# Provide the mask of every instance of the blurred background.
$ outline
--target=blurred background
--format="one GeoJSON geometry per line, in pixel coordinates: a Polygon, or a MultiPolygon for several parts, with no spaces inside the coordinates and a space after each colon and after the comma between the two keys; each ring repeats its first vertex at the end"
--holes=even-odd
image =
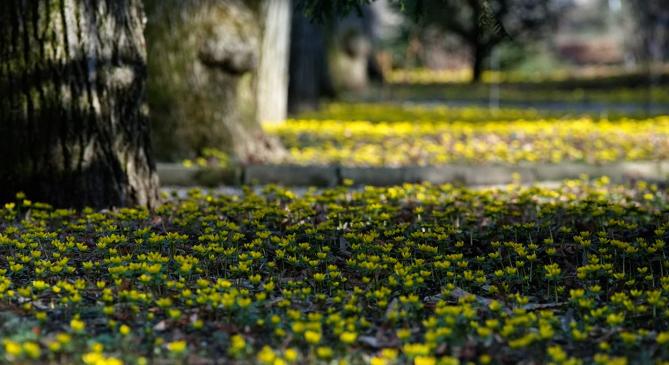
{"type": "Polygon", "coordinates": [[[159,161],[184,161],[189,165],[267,164],[271,163],[361,165],[436,165],[471,161],[514,163],[544,159],[546,150],[560,150],[550,161],[602,161],[663,159],[667,143],[664,115],[669,114],[669,0],[478,0],[368,1],[230,0],[147,0],[147,44],[149,48],[149,105],[151,109],[154,149],[159,161]],[[625,118],[656,126],[643,132],[632,125],[613,125],[605,131],[597,121],[618,121],[625,118]],[[519,121],[552,119],[555,126],[532,131],[519,121]],[[528,152],[520,157],[496,157],[502,150],[528,152]],[[481,122],[497,122],[485,132],[472,127],[481,122]],[[626,140],[647,144],[644,148],[621,145],[626,140]],[[475,123],[460,127],[457,131],[453,122],[475,123]],[[400,151],[407,159],[388,158],[400,151]],[[585,127],[582,117],[596,123],[585,127]],[[611,139],[620,141],[618,145],[607,145],[611,139]]]}

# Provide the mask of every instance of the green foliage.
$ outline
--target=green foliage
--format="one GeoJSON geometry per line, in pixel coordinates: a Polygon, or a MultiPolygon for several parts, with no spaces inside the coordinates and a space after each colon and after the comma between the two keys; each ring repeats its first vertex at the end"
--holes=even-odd
{"type": "Polygon", "coordinates": [[[545,1],[525,0],[424,0],[408,3],[406,11],[415,14],[411,32],[418,34],[425,29],[434,28],[440,29],[444,32],[456,36],[464,46],[468,47],[471,54],[472,64],[474,71],[472,81],[478,82],[485,61],[500,44],[511,42],[522,43],[538,38],[554,25],[561,8],[559,2],[550,0],[545,1]]]}
{"type": "Polygon", "coordinates": [[[179,199],[174,197],[153,213],[138,208],[107,211],[56,210],[20,197],[0,210],[0,360],[11,363],[192,363],[212,359],[267,364],[328,362],[333,359],[357,363],[396,364],[549,362],[610,363],[618,358],[647,363],[669,356],[669,263],[666,242],[669,238],[667,191],[652,185],[618,186],[603,178],[594,182],[568,181],[556,188],[510,186],[502,189],[469,189],[450,186],[410,185],[382,188],[351,189],[346,187],[297,194],[271,185],[258,192],[246,189],[238,195],[211,195],[195,189],[179,199]]]}

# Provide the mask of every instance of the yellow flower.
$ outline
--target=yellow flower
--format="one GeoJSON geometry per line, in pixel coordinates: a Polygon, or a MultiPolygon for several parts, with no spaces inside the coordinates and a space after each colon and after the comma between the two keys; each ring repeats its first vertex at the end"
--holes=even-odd
{"type": "Polygon", "coordinates": [[[325,346],[320,346],[322,347],[318,347],[316,352],[318,357],[322,359],[328,359],[332,357],[333,356],[333,352],[332,348],[325,346]]]}
{"type": "Polygon", "coordinates": [[[669,344],[669,332],[659,332],[656,338],[657,343],[661,345],[669,344]]]}
{"type": "Polygon", "coordinates": [[[204,321],[200,319],[196,319],[192,324],[193,329],[194,329],[198,330],[203,328],[204,324],[204,321]]]}
{"type": "Polygon", "coordinates": [[[501,309],[502,308],[502,304],[498,301],[496,300],[492,300],[489,304],[488,306],[490,310],[495,311],[497,311],[501,309]]]}
{"type": "Polygon", "coordinates": [[[298,352],[296,349],[292,348],[289,348],[285,350],[284,355],[285,359],[291,362],[293,362],[297,360],[298,356],[298,352]]]}
{"type": "Polygon", "coordinates": [[[410,329],[406,329],[402,328],[404,329],[398,329],[396,332],[397,337],[401,340],[405,340],[409,338],[411,335],[411,331],[410,329]]]}
{"type": "Polygon", "coordinates": [[[621,324],[623,323],[625,318],[624,316],[625,315],[612,313],[608,315],[606,320],[608,324],[612,326],[616,326],[621,324]]]}
{"type": "Polygon", "coordinates": [[[179,354],[183,353],[186,349],[187,345],[186,341],[182,340],[181,340],[170,342],[167,344],[167,348],[171,353],[175,354],[179,354]]]}
{"type": "Polygon", "coordinates": [[[236,335],[232,336],[231,341],[230,351],[236,354],[242,352],[246,347],[246,342],[243,336],[239,335],[236,335]]]}
{"type": "Polygon", "coordinates": [[[559,363],[564,362],[567,358],[567,354],[560,346],[556,345],[548,348],[548,353],[553,360],[559,363]]]}
{"type": "Polygon", "coordinates": [[[312,331],[309,330],[305,332],[304,336],[306,341],[311,344],[316,344],[320,342],[321,338],[321,334],[320,332],[312,331]]]}
{"type": "Polygon", "coordinates": [[[46,289],[50,286],[47,283],[41,280],[37,280],[32,282],[32,285],[36,290],[41,291],[46,289]]]}
{"type": "Polygon", "coordinates": [[[41,350],[39,346],[39,345],[34,342],[29,341],[24,343],[23,344],[23,351],[24,351],[26,355],[32,359],[38,359],[41,355],[41,350]]]}
{"type": "Polygon", "coordinates": [[[85,322],[75,318],[70,321],[70,326],[72,330],[73,331],[77,333],[83,332],[84,331],[86,326],[85,322]]]}
{"type": "Polygon", "coordinates": [[[382,357],[372,357],[370,360],[370,365],[386,365],[389,363],[388,360],[382,357]]]}
{"type": "Polygon", "coordinates": [[[256,284],[256,285],[260,283],[262,279],[261,275],[260,274],[256,274],[256,275],[249,276],[249,280],[252,284],[256,284]]]}
{"type": "Polygon", "coordinates": [[[381,351],[381,356],[385,359],[391,360],[395,360],[397,358],[398,354],[398,350],[393,348],[386,348],[381,351]]]}
{"type": "Polygon", "coordinates": [[[443,357],[439,360],[439,364],[442,365],[459,365],[460,363],[459,359],[458,358],[446,356],[447,357],[443,357]]]}
{"type": "Polygon", "coordinates": [[[540,325],[539,330],[540,337],[543,339],[550,339],[554,336],[554,331],[550,324],[546,323],[540,325]]]}
{"type": "Polygon", "coordinates": [[[423,356],[427,356],[429,352],[429,348],[427,345],[418,343],[411,343],[403,345],[403,350],[406,355],[410,357],[423,356]]]}
{"type": "Polygon", "coordinates": [[[103,355],[101,353],[95,352],[90,352],[83,355],[82,358],[83,363],[89,365],[93,365],[104,364],[105,359],[103,355]]]}
{"type": "Polygon", "coordinates": [[[257,359],[259,363],[268,364],[272,364],[276,358],[276,355],[273,350],[269,346],[265,345],[257,355],[257,359]]]}
{"type": "Polygon", "coordinates": [[[71,341],[71,337],[69,334],[60,332],[56,336],[56,340],[60,343],[64,345],[66,345],[70,343],[71,341]]]}
{"type": "Polygon", "coordinates": [[[22,353],[22,348],[20,344],[14,341],[8,340],[3,340],[4,344],[4,350],[6,354],[10,355],[15,357],[18,356],[22,353]]]}
{"type": "Polygon", "coordinates": [[[131,331],[130,327],[124,324],[125,325],[121,325],[119,329],[119,333],[124,336],[128,335],[131,331]]]}
{"type": "MultiPolygon", "coordinates": [[[[296,333],[300,333],[304,332],[305,328],[304,323],[302,322],[293,322],[291,326],[292,331],[296,333]]],[[[278,315],[277,318],[279,318],[278,315]]]]}
{"type": "Polygon", "coordinates": [[[112,357],[106,357],[102,354],[98,352],[90,352],[82,355],[82,360],[84,364],[91,365],[123,365],[123,362],[119,359],[112,357]]]}
{"type": "Polygon", "coordinates": [[[174,308],[170,308],[168,311],[168,314],[171,319],[175,319],[175,320],[180,318],[182,313],[179,309],[174,308]]]}
{"type": "Polygon", "coordinates": [[[104,345],[100,343],[96,342],[93,342],[90,346],[92,351],[98,353],[102,353],[102,352],[104,349],[104,345]]]}
{"type": "Polygon", "coordinates": [[[434,365],[436,364],[436,360],[434,357],[426,356],[417,356],[414,360],[414,365],[434,365]]]}
{"type": "Polygon", "coordinates": [[[51,341],[53,342],[48,343],[48,347],[49,351],[54,352],[58,352],[62,349],[62,345],[60,342],[56,341],[51,341]]]}
{"type": "Polygon", "coordinates": [[[341,342],[348,344],[354,343],[357,338],[357,334],[353,332],[343,332],[339,337],[341,342]]]}
{"type": "Polygon", "coordinates": [[[544,268],[546,273],[546,277],[549,279],[554,279],[558,277],[561,273],[561,270],[558,264],[553,263],[553,264],[544,265],[544,268]]]}

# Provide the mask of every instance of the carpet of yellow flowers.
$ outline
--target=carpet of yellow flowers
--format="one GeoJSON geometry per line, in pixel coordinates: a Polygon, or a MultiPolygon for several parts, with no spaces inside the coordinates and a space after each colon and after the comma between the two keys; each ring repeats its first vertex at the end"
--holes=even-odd
{"type": "Polygon", "coordinates": [[[491,111],[481,108],[461,108],[402,106],[383,104],[332,104],[322,110],[282,124],[265,126],[268,132],[277,136],[290,151],[288,163],[305,164],[335,164],[349,166],[378,166],[439,165],[456,163],[479,164],[509,164],[543,162],[552,163],[575,161],[590,163],[604,163],[617,161],[669,159],[669,115],[640,119],[620,117],[596,118],[587,116],[569,117],[547,116],[531,110],[509,110],[491,111]]]}
{"type": "Polygon", "coordinates": [[[130,208],[107,211],[53,209],[20,196],[0,209],[0,362],[72,364],[223,363],[282,365],[311,363],[362,364],[512,364],[516,363],[595,364],[658,363],[669,360],[669,219],[669,191],[644,183],[628,186],[612,185],[603,177],[597,181],[573,180],[552,188],[538,186],[477,189],[424,185],[353,189],[345,186],[300,194],[270,185],[257,192],[246,188],[237,195],[216,195],[193,189],[186,197],[171,196],[156,212],[130,208]]]}

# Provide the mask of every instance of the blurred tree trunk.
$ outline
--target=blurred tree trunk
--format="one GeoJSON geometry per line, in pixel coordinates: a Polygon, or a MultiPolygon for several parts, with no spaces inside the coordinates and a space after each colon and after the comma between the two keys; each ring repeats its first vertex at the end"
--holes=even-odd
{"type": "Polygon", "coordinates": [[[473,49],[472,56],[472,66],[471,64],[472,72],[472,76],[471,83],[480,83],[484,69],[484,62],[487,55],[487,51],[484,45],[476,43],[472,45],[473,49]]]}
{"type": "Polygon", "coordinates": [[[320,98],[324,96],[329,97],[334,96],[334,90],[330,76],[327,62],[325,33],[322,25],[311,22],[298,10],[293,16],[291,32],[288,103],[289,113],[297,113],[304,110],[312,110],[318,108],[320,98]]]}
{"type": "Polygon", "coordinates": [[[257,119],[261,122],[280,122],[286,119],[287,113],[288,91],[288,75],[289,49],[292,7],[291,0],[267,0],[263,2],[261,14],[264,19],[263,28],[262,44],[260,54],[260,63],[258,71],[257,89],[258,97],[257,103],[258,111],[257,119]]]}
{"type": "Polygon", "coordinates": [[[0,5],[0,155],[0,201],[13,200],[16,192],[23,191],[31,199],[69,207],[91,206],[96,208],[139,204],[153,208],[158,202],[158,183],[149,149],[149,132],[144,101],[146,71],[145,67],[144,16],[141,0],[96,1],[90,0],[31,1],[1,0],[0,5]]]}
{"type": "Polygon", "coordinates": [[[148,20],[146,33],[149,57],[149,101],[152,112],[152,125],[157,154],[162,159],[175,160],[199,156],[206,148],[216,148],[229,154],[240,163],[266,162],[280,159],[284,152],[278,141],[264,134],[257,117],[257,93],[254,86],[259,57],[261,32],[259,18],[259,1],[223,0],[146,0],[148,20]]]}
{"type": "Polygon", "coordinates": [[[484,59],[485,55],[483,41],[483,29],[481,29],[482,5],[480,0],[468,0],[472,9],[471,17],[472,29],[469,39],[472,51],[472,77],[471,82],[476,83],[480,82],[482,76],[484,64],[484,59]]]}

